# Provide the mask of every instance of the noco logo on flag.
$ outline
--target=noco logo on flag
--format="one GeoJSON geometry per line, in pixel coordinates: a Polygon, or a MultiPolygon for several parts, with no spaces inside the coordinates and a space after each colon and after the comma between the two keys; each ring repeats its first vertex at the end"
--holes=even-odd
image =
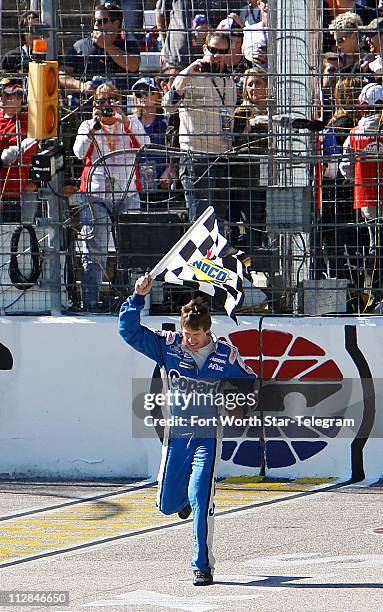
{"type": "Polygon", "coordinates": [[[221,284],[225,284],[230,278],[229,271],[221,266],[215,264],[207,258],[203,258],[205,259],[195,261],[189,264],[194,271],[197,280],[202,281],[213,283],[221,284]]]}

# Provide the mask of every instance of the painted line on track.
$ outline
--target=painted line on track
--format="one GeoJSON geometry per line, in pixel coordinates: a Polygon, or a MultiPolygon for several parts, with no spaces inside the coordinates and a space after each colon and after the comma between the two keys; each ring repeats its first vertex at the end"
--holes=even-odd
{"type": "MultiPolygon", "coordinates": [[[[0,536],[0,568],[8,567],[68,552],[72,552],[137,536],[153,533],[192,521],[192,519],[184,521],[159,515],[153,504],[156,491],[152,482],[113,492],[33,510],[23,513],[2,517],[3,532],[9,531],[9,539],[5,535],[0,536]],[[107,498],[116,498],[109,505],[106,500],[101,508],[91,506],[91,502],[98,502],[107,498]],[[111,532],[115,534],[107,537],[93,538],[99,530],[101,536],[111,532]],[[33,515],[46,513],[46,520],[33,515]],[[33,527],[37,527],[35,534],[41,536],[33,539],[33,527]],[[60,540],[66,540],[67,546],[60,546],[60,540]],[[143,506],[150,508],[147,512],[143,512],[143,506]],[[22,538],[23,534],[28,538],[28,542],[22,538]],[[147,522],[156,523],[146,527],[147,522]],[[143,501],[150,501],[150,504],[143,504],[143,501]],[[119,504],[117,496],[122,497],[119,504]],[[70,541],[77,540],[76,545],[70,541]]],[[[347,483],[336,483],[315,486],[307,490],[288,493],[277,490],[265,491],[266,483],[262,483],[263,490],[259,491],[236,489],[231,508],[224,507],[216,512],[217,517],[265,506],[347,486],[347,483]],[[250,502],[256,495],[263,497],[265,493],[274,497],[250,502]]],[[[217,490],[217,504],[219,508],[221,493],[224,500],[224,506],[231,502],[227,498],[231,490],[226,486],[217,490]]]]}
{"type": "Polygon", "coordinates": [[[0,517],[0,522],[33,515],[39,513],[51,511],[79,504],[111,497],[120,494],[152,487],[152,486],[157,484],[155,480],[150,482],[145,482],[144,484],[132,485],[128,487],[111,492],[89,497],[86,497],[50,506],[44,506],[19,513],[5,515],[0,517]]]}

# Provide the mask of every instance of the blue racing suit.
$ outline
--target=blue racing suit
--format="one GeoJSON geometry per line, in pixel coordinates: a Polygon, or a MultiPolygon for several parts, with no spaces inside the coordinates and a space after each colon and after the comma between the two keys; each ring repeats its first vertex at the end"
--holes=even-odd
{"type": "Polygon", "coordinates": [[[219,340],[214,342],[214,348],[199,371],[191,353],[183,348],[182,334],[170,331],[153,331],[140,324],[140,312],[144,306],[144,297],[134,293],[121,307],[119,319],[119,333],[126,342],[137,350],[155,361],[164,372],[170,391],[182,392],[170,406],[170,415],[184,417],[186,425],[168,428],[164,440],[162,458],[158,479],[157,507],[165,514],[177,513],[190,503],[193,513],[193,524],[195,553],[192,562],[193,570],[214,571],[214,557],[211,550],[213,536],[215,475],[221,453],[222,437],[221,428],[219,424],[207,428],[192,424],[193,415],[209,418],[217,415],[217,408],[214,403],[214,396],[223,380],[235,383],[246,378],[252,389],[252,384],[255,380],[255,373],[244,364],[235,347],[224,341],[219,340]],[[193,391],[207,395],[212,399],[201,407],[200,402],[193,401],[193,391]],[[188,394],[192,396],[191,401],[186,400],[188,394]]]}

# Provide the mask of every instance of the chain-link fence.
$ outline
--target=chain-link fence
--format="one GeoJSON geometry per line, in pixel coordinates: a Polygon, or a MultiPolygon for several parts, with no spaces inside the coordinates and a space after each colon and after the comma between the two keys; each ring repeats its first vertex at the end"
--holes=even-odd
{"type": "MultiPolygon", "coordinates": [[[[2,314],[65,312],[117,313],[121,303],[132,290],[137,277],[154,266],[208,206],[214,206],[220,228],[232,246],[240,250],[246,273],[243,311],[268,314],[380,314],[382,301],[381,196],[380,190],[382,141],[380,132],[383,103],[382,68],[383,10],[379,3],[350,3],[355,13],[326,0],[251,0],[247,3],[236,0],[178,0],[101,2],[57,0],[15,3],[3,0],[1,7],[0,212],[0,307],[2,314]],[[48,60],[58,61],[58,129],[51,138],[33,139],[30,126],[31,114],[43,112],[38,103],[32,109],[30,65],[48,60]],[[47,52],[39,50],[40,40],[47,40],[47,52]]],[[[193,290],[156,282],[150,306],[153,313],[178,312],[193,290]]]]}

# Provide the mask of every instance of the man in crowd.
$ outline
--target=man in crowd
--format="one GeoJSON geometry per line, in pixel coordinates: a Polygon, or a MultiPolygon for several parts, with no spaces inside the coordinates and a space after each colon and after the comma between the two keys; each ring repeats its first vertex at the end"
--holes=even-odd
{"type": "Polygon", "coordinates": [[[172,87],[165,96],[164,103],[167,111],[172,112],[179,110],[180,123],[179,134],[180,149],[186,152],[180,162],[180,177],[185,193],[185,197],[191,220],[195,220],[210,205],[214,206],[217,215],[221,220],[225,218],[228,205],[228,168],[224,158],[219,157],[232,147],[232,125],[237,96],[235,83],[227,71],[226,64],[230,57],[230,36],[225,32],[217,31],[208,33],[203,50],[203,57],[193,62],[174,79],[172,87]]]}
{"type": "Polygon", "coordinates": [[[198,55],[198,47],[193,46],[192,42],[192,23],[196,15],[205,15],[209,32],[213,30],[218,24],[223,19],[227,16],[228,12],[233,11],[239,13],[241,6],[241,0],[159,0],[156,5],[157,11],[157,22],[163,30],[166,28],[167,32],[161,55],[164,63],[175,65],[180,64],[184,67],[188,66],[198,55]]]}
{"type": "Polygon", "coordinates": [[[1,106],[0,111],[0,151],[1,155],[0,166],[0,222],[19,222],[21,217],[21,202],[22,194],[35,191],[36,185],[29,180],[29,171],[32,154],[37,149],[33,141],[27,138],[27,112],[24,108],[24,90],[22,80],[5,78],[0,83],[1,106]]]}
{"type": "MultiPolygon", "coordinates": [[[[240,387],[242,392],[254,394],[255,373],[244,364],[235,347],[221,340],[215,340],[211,333],[211,318],[207,307],[199,297],[184,305],[181,311],[181,333],[169,332],[155,332],[140,324],[140,311],[144,308],[145,296],[152,289],[152,278],[147,274],[136,281],[134,294],[122,305],[119,320],[119,333],[128,344],[157,363],[167,380],[168,388],[173,395],[167,416],[182,417],[182,424],[166,427],[164,440],[162,460],[158,480],[157,508],[164,514],[178,513],[181,519],[186,519],[193,511],[194,555],[192,562],[194,586],[207,586],[213,583],[214,561],[212,547],[214,520],[214,495],[216,468],[221,454],[222,431],[219,422],[215,425],[214,418],[218,419],[219,410],[217,396],[223,381],[227,381],[235,388],[240,387]],[[198,393],[184,391],[176,392],[180,389],[195,388],[198,380],[198,393]],[[197,420],[203,418],[207,422],[205,426],[197,420]]],[[[250,407],[247,403],[245,411],[250,407]]]]}
{"type": "Polygon", "coordinates": [[[247,62],[244,62],[244,58],[242,53],[243,37],[243,23],[239,17],[235,13],[231,13],[227,18],[221,21],[217,26],[217,30],[228,32],[230,39],[230,52],[226,64],[229,71],[233,72],[233,74],[240,75],[244,72],[247,66],[247,62]]]}
{"type": "Polygon", "coordinates": [[[123,16],[121,9],[117,4],[108,2],[104,4],[98,4],[95,9],[93,30],[90,37],[78,40],[65,54],[64,62],[61,68],[60,83],[67,89],[77,91],[93,92],[95,88],[92,82],[92,77],[99,76],[105,79],[112,80],[120,91],[126,91],[132,83],[129,74],[138,72],[140,64],[140,53],[136,41],[128,38],[123,39],[121,35],[123,16]]]}
{"type": "Polygon", "coordinates": [[[41,34],[37,33],[42,24],[40,22],[38,13],[34,11],[26,11],[21,16],[19,21],[20,37],[21,44],[4,55],[1,62],[1,67],[3,71],[11,74],[19,72],[28,72],[28,67],[33,41],[41,38],[41,34]]]}

